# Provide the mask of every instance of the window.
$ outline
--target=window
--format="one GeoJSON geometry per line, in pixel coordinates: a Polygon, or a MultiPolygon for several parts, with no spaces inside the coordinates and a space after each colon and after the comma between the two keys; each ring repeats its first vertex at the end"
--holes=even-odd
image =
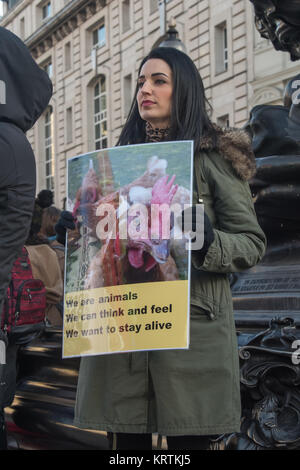
{"type": "Polygon", "coordinates": [[[92,42],[93,46],[97,46],[100,47],[105,45],[106,43],[106,31],[105,26],[103,23],[101,26],[96,28],[92,33],[92,42]]]}
{"type": "Polygon", "coordinates": [[[151,14],[158,10],[158,0],[149,0],[150,2],[150,14],[151,14]]]}
{"type": "Polygon", "coordinates": [[[53,190],[54,188],[54,164],[53,139],[53,116],[52,109],[48,109],[45,114],[44,129],[44,141],[45,163],[45,177],[46,189],[53,190]]]}
{"type": "Polygon", "coordinates": [[[52,5],[51,1],[42,0],[36,7],[36,27],[41,27],[44,23],[48,21],[52,14],[52,5]]]}
{"type": "Polygon", "coordinates": [[[132,96],[132,75],[130,74],[124,77],[123,86],[124,106],[124,117],[127,117],[128,114],[131,106],[132,96]]]}
{"type": "Polygon", "coordinates": [[[68,107],[66,111],[66,142],[67,144],[72,143],[73,139],[73,112],[72,107],[68,107]]]}
{"type": "Polygon", "coordinates": [[[20,37],[23,41],[25,37],[25,19],[24,17],[20,19],[20,37]]]}
{"type": "Polygon", "coordinates": [[[130,0],[123,0],[122,5],[122,31],[123,33],[127,32],[130,28],[130,0]]]}
{"type": "Polygon", "coordinates": [[[216,74],[228,71],[228,47],[227,28],[226,21],[214,27],[215,29],[215,46],[216,70],[216,74]]]}
{"type": "Polygon", "coordinates": [[[221,127],[228,127],[230,126],[229,115],[227,114],[222,116],[221,116],[217,118],[217,125],[221,127]]]}
{"type": "Polygon", "coordinates": [[[45,3],[41,8],[42,8],[42,19],[44,20],[51,16],[51,2],[49,2],[45,3]]]}
{"type": "Polygon", "coordinates": [[[49,61],[43,66],[42,65],[43,70],[48,74],[49,78],[52,78],[53,74],[53,68],[52,63],[53,62],[49,61]]]}
{"type": "Polygon", "coordinates": [[[71,43],[69,42],[65,44],[64,49],[65,66],[65,70],[66,72],[70,70],[71,68],[71,43]]]}
{"type": "Polygon", "coordinates": [[[4,2],[2,2],[7,4],[7,10],[6,9],[3,11],[7,12],[6,11],[14,7],[15,5],[18,1],[19,0],[4,0],[4,2]]]}
{"type": "Polygon", "coordinates": [[[101,77],[94,87],[94,126],[95,148],[96,150],[100,149],[107,148],[107,103],[106,86],[106,82],[105,77],[101,77]]]}
{"type": "Polygon", "coordinates": [[[0,104],[6,104],[6,85],[4,81],[0,80],[0,104]]]}

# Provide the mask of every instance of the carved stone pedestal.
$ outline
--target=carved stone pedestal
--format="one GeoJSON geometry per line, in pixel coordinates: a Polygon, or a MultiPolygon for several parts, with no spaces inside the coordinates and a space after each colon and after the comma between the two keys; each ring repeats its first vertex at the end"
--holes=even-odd
{"type": "Polygon", "coordinates": [[[292,319],[288,318],[276,318],[271,321],[268,329],[258,333],[242,333],[238,334],[241,378],[242,417],[241,432],[225,436],[220,436],[218,440],[213,442],[211,448],[215,450],[255,450],[280,449],[291,450],[300,448],[300,330],[296,328],[292,319]]]}

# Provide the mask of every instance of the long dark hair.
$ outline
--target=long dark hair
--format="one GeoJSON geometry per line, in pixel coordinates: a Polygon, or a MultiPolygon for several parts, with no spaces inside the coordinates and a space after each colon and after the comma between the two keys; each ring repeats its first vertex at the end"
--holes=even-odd
{"type": "MultiPolygon", "coordinates": [[[[166,47],[159,47],[151,51],[142,61],[139,68],[139,76],[142,66],[150,59],[160,59],[166,62],[172,70],[172,78],[173,88],[169,140],[194,140],[194,145],[195,151],[199,151],[201,138],[209,134],[216,143],[216,134],[213,126],[209,118],[207,110],[208,102],[206,98],[203,83],[200,75],[195,65],[188,55],[174,48],[166,47]]],[[[120,135],[117,145],[126,145],[145,142],[146,135],[145,128],[146,123],[140,116],[136,99],[138,90],[138,86],[136,86],[135,95],[128,116],[127,120],[120,135]]]]}

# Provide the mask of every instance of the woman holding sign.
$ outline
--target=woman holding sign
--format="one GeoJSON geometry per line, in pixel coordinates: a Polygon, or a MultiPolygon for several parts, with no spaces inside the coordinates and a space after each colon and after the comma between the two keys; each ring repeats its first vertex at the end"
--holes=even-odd
{"type": "MultiPolygon", "coordinates": [[[[192,251],[190,336],[190,350],[169,350],[116,354],[83,358],[80,369],[76,409],[75,424],[81,427],[108,431],[113,434],[115,449],[152,449],[152,432],[167,436],[168,449],[199,449],[207,447],[211,436],[240,431],[240,402],[238,353],[231,295],[228,274],[250,268],[260,261],[265,251],[265,237],[257,222],[247,181],[255,173],[255,161],[247,135],[242,130],[222,129],[212,124],[206,111],[206,99],[201,78],[194,64],[187,55],[175,49],[162,47],[151,51],[140,66],[135,97],[126,123],[119,139],[119,145],[161,141],[194,140],[194,205],[203,201],[205,210],[204,229],[204,245],[200,250],[192,251]]],[[[193,223],[193,231],[201,230],[193,209],[184,214],[193,223]]]]}

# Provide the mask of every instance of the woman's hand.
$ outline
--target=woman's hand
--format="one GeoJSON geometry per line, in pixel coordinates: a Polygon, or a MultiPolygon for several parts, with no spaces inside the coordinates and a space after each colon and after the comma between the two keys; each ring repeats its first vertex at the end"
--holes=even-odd
{"type": "Polygon", "coordinates": [[[195,233],[203,231],[203,243],[202,247],[198,250],[194,250],[197,255],[198,261],[203,262],[208,250],[210,246],[213,242],[215,237],[212,225],[209,218],[204,210],[197,211],[197,207],[198,206],[194,205],[182,211],[181,217],[182,231],[190,230],[195,233]],[[199,211],[201,216],[199,218],[199,211]]]}

